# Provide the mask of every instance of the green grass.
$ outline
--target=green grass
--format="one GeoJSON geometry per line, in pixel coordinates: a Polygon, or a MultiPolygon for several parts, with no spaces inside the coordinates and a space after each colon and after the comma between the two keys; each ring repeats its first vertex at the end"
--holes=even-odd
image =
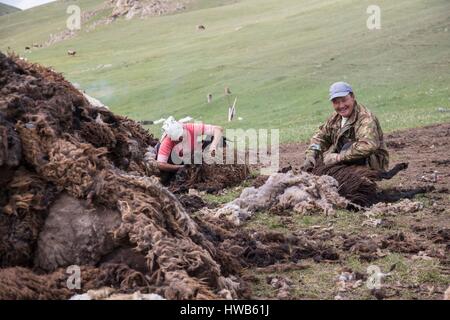
{"type": "Polygon", "coordinates": [[[250,220],[244,223],[244,228],[251,230],[259,230],[270,229],[270,230],[284,233],[288,232],[287,226],[283,223],[281,217],[268,212],[256,212],[250,220]]]}
{"type": "MultiPolygon", "coordinates": [[[[157,119],[171,115],[178,117],[190,116],[208,123],[216,123],[229,128],[281,128],[281,141],[306,140],[332,110],[327,98],[328,87],[333,81],[344,80],[350,82],[356,91],[357,99],[375,112],[387,132],[394,130],[450,121],[450,113],[437,112],[438,107],[449,108],[450,24],[450,2],[446,0],[434,0],[426,2],[419,0],[378,1],[381,11],[382,30],[371,31],[366,28],[366,8],[373,2],[351,0],[337,1],[289,0],[195,1],[185,13],[129,21],[121,20],[88,33],[83,30],[75,37],[46,48],[24,52],[24,46],[45,41],[50,33],[63,30],[68,16],[64,9],[72,2],[79,4],[83,11],[97,8],[101,0],[81,0],[55,3],[0,17],[0,50],[5,51],[8,46],[29,60],[51,66],[63,73],[70,81],[78,83],[90,94],[110,105],[113,111],[137,119],[157,119]],[[227,122],[227,101],[223,91],[227,85],[238,98],[237,112],[242,121],[227,122]],[[78,52],[76,57],[67,57],[67,49],[74,49],[78,52]],[[207,93],[213,94],[213,103],[206,104],[207,93]],[[195,28],[199,24],[205,25],[207,30],[199,31],[195,28]],[[104,69],[100,65],[112,65],[104,69]]],[[[148,126],[149,130],[160,135],[160,126],[148,126]]]]}
{"type": "Polygon", "coordinates": [[[207,202],[213,204],[224,204],[230,202],[238,197],[241,193],[244,187],[245,186],[242,186],[231,189],[224,189],[223,193],[219,194],[208,194],[208,193],[202,196],[203,199],[207,202]]]}
{"type": "Polygon", "coordinates": [[[342,256],[342,260],[338,263],[316,263],[309,259],[302,262],[308,268],[293,271],[272,273],[268,273],[249,270],[248,272],[258,280],[251,285],[255,297],[276,298],[276,290],[267,283],[266,278],[271,275],[285,276],[292,280],[295,285],[290,296],[294,299],[333,299],[338,294],[347,299],[375,299],[367,285],[367,279],[364,279],[360,286],[340,293],[336,284],[338,275],[345,269],[360,273],[368,277],[368,266],[378,266],[381,272],[387,273],[395,263],[395,268],[388,277],[380,281],[383,287],[392,287],[400,289],[399,294],[392,297],[396,299],[428,299],[433,298],[424,291],[416,292],[415,288],[422,286],[441,288],[447,288],[450,277],[442,272],[438,259],[426,260],[413,260],[397,253],[392,253],[384,257],[371,262],[361,261],[355,254],[347,257],[342,256]]]}
{"type": "Polygon", "coordinates": [[[436,260],[410,260],[399,254],[391,254],[383,258],[370,263],[362,262],[355,256],[351,256],[337,264],[321,263],[315,263],[309,260],[302,262],[309,267],[302,270],[296,270],[287,272],[269,273],[251,271],[251,273],[258,281],[251,286],[255,297],[276,298],[276,290],[267,283],[266,278],[272,275],[285,276],[293,281],[294,287],[291,294],[293,299],[333,299],[338,294],[347,299],[375,299],[367,285],[366,278],[359,287],[349,289],[343,292],[339,292],[336,282],[339,275],[344,269],[350,269],[355,272],[368,276],[367,268],[371,265],[375,265],[379,267],[381,272],[388,272],[393,265],[396,265],[390,276],[381,281],[382,286],[404,288],[412,288],[405,290],[401,290],[398,295],[393,296],[394,299],[416,299],[419,297],[422,299],[432,298],[426,295],[426,292],[416,293],[414,287],[425,286],[445,287],[448,285],[449,277],[443,274],[436,260]]]}
{"type": "Polygon", "coordinates": [[[266,280],[268,276],[277,276],[281,275],[287,277],[292,280],[294,286],[292,290],[292,298],[297,299],[333,299],[336,294],[335,281],[339,273],[340,266],[331,264],[318,264],[311,261],[308,261],[303,263],[309,267],[303,270],[285,272],[269,273],[261,273],[252,271],[251,274],[257,278],[258,282],[252,285],[252,289],[255,297],[259,297],[275,299],[277,292],[266,280]]]}

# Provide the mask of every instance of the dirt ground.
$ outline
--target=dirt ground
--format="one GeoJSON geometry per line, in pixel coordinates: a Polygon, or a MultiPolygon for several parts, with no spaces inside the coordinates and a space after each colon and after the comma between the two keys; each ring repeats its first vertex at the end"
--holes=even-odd
{"type": "MultiPolygon", "coordinates": [[[[423,203],[423,208],[415,212],[387,213],[369,216],[362,213],[340,210],[334,218],[321,215],[303,215],[291,212],[278,215],[267,212],[258,213],[242,226],[250,233],[267,232],[279,233],[288,236],[304,236],[335,252],[326,259],[305,259],[295,262],[281,263],[259,268],[250,268],[245,271],[246,279],[252,284],[253,298],[272,299],[441,299],[450,282],[450,124],[442,124],[388,134],[386,138],[391,158],[390,167],[400,162],[409,162],[409,168],[401,172],[391,180],[382,181],[379,185],[382,190],[406,191],[418,187],[425,187],[430,191],[415,196],[413,200],[423,203]]],[[[291,166],[297,168],[301,166],[306,143],[294,143],[281,146],[280,155],[281,167],[291,166]]],[[[222,196],[207,197],[207,202],[225,202],[239,195],[241,188],[232,188],[222,196]]],[[[253,183],[248,181],[244,185],[253,183]]]]}

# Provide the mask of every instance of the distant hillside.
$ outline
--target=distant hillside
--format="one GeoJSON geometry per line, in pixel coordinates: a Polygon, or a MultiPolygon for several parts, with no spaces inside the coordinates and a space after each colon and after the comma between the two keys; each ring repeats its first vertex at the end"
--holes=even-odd
{"type": "Polygon", "coordinates": [[[1,3],[0,4],[0,16],[15,12],[20,11],[21,11],[20,9],[15,7],[11,6],[1,3]]]}

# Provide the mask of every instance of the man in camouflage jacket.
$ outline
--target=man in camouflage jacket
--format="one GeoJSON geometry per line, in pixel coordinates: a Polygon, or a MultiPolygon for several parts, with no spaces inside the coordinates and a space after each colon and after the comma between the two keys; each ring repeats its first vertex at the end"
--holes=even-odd
{"type": "Polygon", "coordinates": [[[378,120],[367,108],[362,105],[357,103],[351,86],[343,82],[336,82],[330,88],[330,97],[335,113],[319,129],[314,135],[306,152],[306,157],[302,169],[310,172],[315,166],[319,157],[323,156],[323,160],[326,165],[343,163],[350,164],[358,164],[365,165],[376,170],[387,170],[389,163],[389,155],[384,140],[383,133],[378,120]]]}

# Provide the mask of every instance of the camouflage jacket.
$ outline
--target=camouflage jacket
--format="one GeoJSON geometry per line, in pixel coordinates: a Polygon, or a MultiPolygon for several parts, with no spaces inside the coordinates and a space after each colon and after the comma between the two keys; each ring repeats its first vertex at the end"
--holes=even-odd
{"type": "Polygon", "coordinates": [[[311,155],[317,158],[325,152],[331,152],[340,153],[344,163],[358,163],[366,165],[373,169],[380,170],[387,170],[389,165],[389,155],[383,137],[383,133],[378,120],[369,110],[362,105],[356,103],[354,111],[341,129],[341,123],[342,117],[335,112],[319,129],[311,139],[311,143],[306,152],[307,156],[311,155]]]}

